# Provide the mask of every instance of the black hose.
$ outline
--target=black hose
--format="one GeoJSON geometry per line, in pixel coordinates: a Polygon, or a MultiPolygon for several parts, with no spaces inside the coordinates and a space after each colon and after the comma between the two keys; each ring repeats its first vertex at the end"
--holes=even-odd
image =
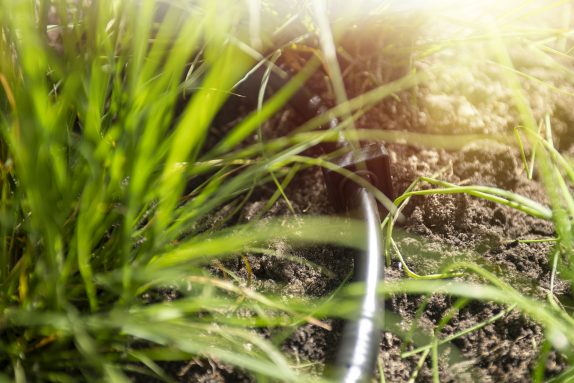
{"type": "Polygon", "coordinates": [[[371,192],[364,188],[358,188],[352,202],[356,203],[357,207],[350,212],[353,218],[362,220],[365,226],[364,235],[365,250],[356,252],[354,259],[354,281],[364,285],[364,294],[361,300],[358,318],[345,322],[336,360],[336,364],[331,373],[333,378],[341,382],[350,383],[369,381],[374,371],[381,336],[379,328],[383,310],[377,292],[377,287],[383,276],[383,262],[381,249],[380,220],[377,203],[371,192]]]}
{"type": "MultiPolygon", "coordinates": [[[[384,266],[381,247],[379,207],[372,193],[368,190],[350,182],[336,173],[324,171],[329,194],[337,209],[342,210],[354,218],[363,221],[365,226],[364,235],[365,251],[355,251],[354,262],[354,281],[363,285],[364,289],[357,318],[347,321],[344,326],[336,358],[335,366],[328,370],[328,375],[336,381],[348,383],[368,382],[372,376],[376,362],[381,337],[380,328],[383,317],[382,305],[377,294],[377,286],[383,278],[384,266]]],[[[307,120],[325,112],[327,108],[321,99],[304,87],[290,100],[290,105],[307,120]]],[[[378,185],[390,198],[392,192],[388,159],[383,147],[377,151],[386,157],[375,158],[377,173],[369,172],[368,179],[372,181],[379,177],[373,184],[378,185]],[[381,158],[384,166],[380,166],[381,158]]],[[[352,158],[366,158],[351,154],[350,157],[341,162],[341,166],[350,167],[355,171],[362,166],[358,162],[363,160],[353,161],[352,158]]],[[[334,118],[328,124],[329,128],[338,126],[339,121],[334,118]]],[[[335,149],[333,145],[323,146],[323,152],[329,152],[335,149]]],[[[342,139],[338,145],[350,147],[350,144],[342,139]]],[[[364,162],[362,168],[370,170],[364,162]]]]}
{"type": "MultiPolygon", "coordinates": [[[[354,282],[364,285],[364,294],[361,298],[360,307],[357,318],[349,320],[344,324],[342,335],[336,358],[336,365],[327,369],[328,377],[336,381],[348,383],[368,382],[372,376],[376,363],[381,335],[379,328],[382,324],[383,314],[382,306],[377,295],[377,286],[383,278],[384,266],[381,249],[380,224],[379,211],[385,211],[377,202],[371,192],[334,172],[324,170],[325,179],[329,195],[336,209],[364,222],[365,250],[354,252],[354,282]]],[[[361,153],[350,152],[339,160],[339,165],[360,174],[392,199],[392,190],[389,160],[386,150],[379,144],[361,144],[361,153]]],[[[326,112],[328,108],[323,100],[304,86],[289,100],[289,105],[306,120],[326,112]]],[[[321,146],[322,153],[329,153],[342,147],[352,147],[341,134],[337,144],[329,143],[321,146]]],[[[277,90],[286,84],[288,79],[272,72],[268,80],[269,88],[277,90]]],[[[338,127],[339,121],[333,117],[327,125],[326,129],[338,127]]],[[[257,79],[261,74],[247,82],[251,84],[262,84],[257,79]]],[[[253,97],[253,88],[246,93],[247,98],[253,97]]]]}

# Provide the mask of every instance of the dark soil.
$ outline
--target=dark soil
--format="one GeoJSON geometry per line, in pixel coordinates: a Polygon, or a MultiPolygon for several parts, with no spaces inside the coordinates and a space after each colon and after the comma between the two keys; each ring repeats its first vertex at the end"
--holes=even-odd
{"type": "MultiPolygon", "coordinates": [[[[554,232],[552,224],[511,209],[466,195],[433,195],[412,199],[403,212],[406,219],[395,231],[394,237],[410,268],[421,274],[438,272],[441,266],[454,260],[471,260],[480,264],[526,294],[543,297],[550,285],[550,244],[522,244],[516,240],[550,237],[554,232]]],[[[454,64],[448,74],[382,102],[358,121],[358,127],[433,133],[511,133],[518,120],[509,90],[502,80],[504,70],[492,64],[464,59],[472,50],[447,51],[418,64],[422,70],[433,62],[456,56],[461,64],[454,64]]],[[[456,151],[418,147],[406,144],[388,144],[395,190],[399,195],[419,176],[431,176],[457,184],[494,186],[521,194],[542,203],[548,203],[541,183],[526,177],[517,147],[486,140],[472,143],[456,151]]],[[[497,321],[458,339],[440,349],[440,377],[442,382],[530,382],[543,338],[543,328],[514,310],[497,321]]],[[[352,271],[352,260],[345,250],[328,247],[295,249],[279,241],[272,246],[278,253],[306,260],[330,270],[329,276],[314,267],[266,255],[248,255],[254,278],[253,286],[258,289],[277,292],[284,296],[323,296],[333,291],[352,271]]],[[[453,306],[455,299],[436,294],[428,298],[398,295],[386,301],[388,324],[397,319],[393,332],[384,332],[380,353],[386,382],[407,382],[416,368],[418,357],[401,358],[402,352],[423,344],[440,320],[453,306]],[[423,304],[427,304],[419,317],[416,312],[423,304]]],[[[527,52],[517,48],[512,54],[518,68],[559,88],[562,93],[526,80],[522,83],[537,119],[550,114],[558,149],[571,151],[574,143],[574,126],[573,97],[565,93],[574,91],[574,87],[544,65],[524,58],[527,52]]],[[[296,360],[312,362],[310,371],[320,374],[325,360],[332,355],[336,347],[340,323],[331,320],[332,332],[309,324],[299,327],[284,343],[282,348],[296,360]]],[[[381,62],[381,52],[374,47],[361,45],[351,36],[347,40],[356,42],[350,56],[359,58],[344,64],[349,95],[356,95],[399,76],[397,68],[388,69],[381,62]],[[365,73],[372,73],[369,78],[357,78],[365,73]]],[[[308,169],[299,173],[285,191],[296,214],[334,214],[328,201],[320,169],[308,169]]],[[[170,366],[168,370],[180,382],[232,382],[249,380],[244,374],[216,362],[204,360],[170,366]]],[[[440,336],[452,334],[489,319],[504,308],[487,302],[473,302],[464,306],[444,327],[440,336]]],[[[257,216],[275,189],[270,185],[259,189],[241,212],[241,220],[248,221],[257,216]]],[[[274,136],[278,125],[284,130],[299,123],[292,110],[286,110],[263,127],[267,137],[274,136]]],[[[546,376],[555,375],[564,368],[564,360],[552,351],[546,363],[546,376]]],[[[385,278],[390,281],[408,277],[394,258],[391,267],[386,269],[385,278]]],[[[284,200],[280,199],[263,217],[292,214],[284,200]]],[[[417,382],[433,381],[429,357],[418,375],[417,382]]],[[[248,276],[242,260],[230,260],[227,265],[244,278],[248,276]]],[[[321,75],[310,83],[315,92],[328,97],[321,75]]],[[[565,284],[558,281],[555,291],[558,296],[569,293],[565,284]]]]}

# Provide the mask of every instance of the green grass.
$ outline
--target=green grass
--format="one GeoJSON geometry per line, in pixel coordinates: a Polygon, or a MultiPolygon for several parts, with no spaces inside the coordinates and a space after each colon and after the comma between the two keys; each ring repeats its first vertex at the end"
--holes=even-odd
{"type": "MultiPolygon", "coordinates": [[[[294,177],[285,160],[307,147],[278,146],[263,159],[256,152],[234,151],[237,145],[281,107],[312,69],[302,71],[286,88],[230,132],[209,155],[201,151],[214,115],[218,112],[236,84],[256,62],[229,37],[241,38],[242,8],[219,2],[172,2],[160,23],[155,1],[92,2],[88,5],[54,2],[59,22],[48,25],[47,12],[50,2],[17,1],[3,3],[0,12],[3,27],[0,41],[1,177],[0,234],[3,240],[0,257],[1,379],[28,381],[128,381],[127,372],[167,377],[157,362],[211,356],[259,375],[290,381],[303,377],[277,347],[249,328],[285,326],[305,320],[313,322],[306,309],[289,307],[276,298],[216,280],[204,267],[213,259],[242,253],[284,234],[280,224],[219,230],[207,228],[201,223],[224,204],[236,204],[255,178],[261,183],[269,180],[272,169],[276,177],[294,177]],[[173,283],[183,296],[174,302],[146,303],[145,295],[173,283]],[[180,116],[173,114],[192,78],[196,88],[180,116]],[[185,185],[203,176],[200,185],[184,196],[185,185]],[[252,318],[242,318],[235,310],[239,306],[254,313],[252,318]],[[59,34],[50,40],[44,30],[59,34]]],[[[320,242],[320,226],[338,230],[337,222],[311,221],[303,234],[287,233],[296,242],[320,242]]]]}
{"type": "MultiPolygon", "coordinates": [[[[232,207],[222,222],[230,222],[256,186],[273,180],[278,190],[265,207],[270,209],[300,168],[316,165],[334,166],[325,160],[300,156],[304,151],[329,136],[313,130],[325,122],[323,115],[308,123],[292,136],[244,145],[244,141],[278,111],[320,64],[315,58],[283,88],[231,130],[210,150],[203,149],[212,120],[243,76],[256,65],[267,64],[265,57],[248,45],[255,32],[246,33],[246,8],[221,1],[131,1],[75,3],[64,1],[6,1],[0,8],[2,36],[0,40],[0,171],[2,192],[0,199],[0,367],[1,381],[128,381],[130,376],[148,375],[171,382],[160,363],[209,357],[241,369],[264,381],[269,378],[286,381],[308,380],[306,361],[296,362],[278,350],[280,345],[256,332],[257,328],[287,328],[287,334],[303,322],[327,326],[314,316],[321,302],[286,300],[245,287],[237,278],[232,282],[218,279],[205,268],[218,259],[250,253],[270,253],[265,244],[279,238],[297,245],[326,242],[359,247],[354,226],[336,219],[309,218],[292,223],[287,231],[282,221],[229,226],[210,223],[210,217],[224,206],[232,207]],[[166,288],[180,295],[175,301],[155,301],[166,288]]],[[[414,83],[413,77],[379,88],[332,111],[342,116],[374,105],[379,100],[414,83]]],[[[272,12],[266,16],[279,18],[274,27],[282,30],[295,19],[272,12]]],[[[266,2],[261,10],[274,9],[266,2]]]]}
{"type": "MultiPolygon", "coordinates": [[[[213,119],[241,79],[256,65],[270,65],[282,52],[257,52],[274,33],[280,34],[296,23],[297,13],[280,14],[282,5],[253,1],[248,8],[225,1],[123,1],[86,3],[6,0],[0,6],[0,334],[0,381],[91,381],[128,382],[130,376],[147,375],[172,382],[161,362],[211,358],[246,371],[258,380],[308,381],[321,379],[308,375],[309,365],[280,352],[280,336],[265,339],[257,329],[283,329],[287,335],[304,322],[327,328],[324,317],[353,317],[361,286],[342,287],[325,299],[286,299],[256,290],[226,269],[227,280],[217,278],[205,267],[220,259],[249,253],[274,254],[265,245],[278,238],[298,246],[321,243],[360,247],[355,234],[359,227],[333,218],[311,217],[288,223],[281,219],[240,225],[228,225],[258,184],[274,183],[277,190],[264,207],[268,210],[279,197],[289,202],[284,190],[299,170],[318,165],[338,172],[361,184],[365,181],[323,158],[311,158],[302,154],[320,141],[335,140],[338,132],[316,131],[334,115],[341,119],[340,127],[352,140],[373,139],[455,150],[489,135],[431,135],[423,133],[356,129],[355,122],[384,98],[419,85],[450,67],[438,64],[424,72],[413,69],[406,76],[349,99],[345,89],[346,79],[333,53],[341,30],[330,25],[319,0],[306,3],[305,33],[316,33],[321,44],[316,56],[285,87],[235,126],[209,151],[204,146],[213,119]],[[267,141],[245,142],[288,101],[299,86],[321,65],[328,70],[337,106],[297,128],[291,135],[267,141]],[[222,224],[209,225],[211,217],[225,206],[230,209],[222,224]],[[177,292],[179,299],[157,301],[153,298],[167,288],[177,292]],[[51,3],[59,21],[47,18],[51,3]],[[158,5],[165,6],[162,20],[158,19],[158,5]],[[258,7],[266,16],[256,23],[258,7]],[[175,113],[185,97],[182,113],[175,113]]],[[[402,357],[418,357],[410,381],[414,381],[426,362],[431,368],[433,381],[438,381],[441,347],[518,309],[544,327],[545,337],[533,376],[534,381],[543,381],[545,359],[552,347],[566,357],[569,366],[561,377],[566,380],[573,375],[574,318],[571,308],[549,289],[546,302],[524,294],[495,275],[470,261],[456,262],[422,276],[410,267],[393,239],[394,225],[413,196],[461,193],[509,207],[528,215],[553,222],[556,233],[548,262],[552,270],[552,287],[558,275],[571,286],[574,279],[574,164],[554,148],[550,117],[538,122],[533,116],[520,81],[531,81],[555,92],[554,86],[516,69],[508,47],[517,42],[527,44],[533,56],[550,60],[552,68],[571,80],[574,72],[565,64],[568,32],[522,30],[501,22],[502,29],[491,27],[460,39],[428,41],[407,53],[417,60],[452,47],[488,46],[488,58],[477,56],[502,69],[521,120],[518,128],[495,138],[520,149],[529,179],[535,168],[551,202],[549,206],[504,189],[474,185],[457,185],[441,180],[441,173],[419,178],[393,204],[377,191],[376,196],[392,212],[383,223],[387,261],[399,260],[410,279],[380,285],[381,294],[445,294],[460,298],[423,345],[414,334],[400,334],[418,341],[402,357]],[[440,331],[471,300],[494,302],[506,307],[492,318],[446,337],[440,331]],[[464,282],[470,274],[478,276],[482,284],[464,282]]],[[[378,366],[384,382],[384,363],[378,366]]]]}

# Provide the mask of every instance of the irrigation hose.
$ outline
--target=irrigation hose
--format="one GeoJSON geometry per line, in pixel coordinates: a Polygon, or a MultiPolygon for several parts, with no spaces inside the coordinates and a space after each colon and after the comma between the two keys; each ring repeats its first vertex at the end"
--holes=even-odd
{"type": "Polygon", "coordinates": [[[377,286],[383,276],[383,261],[381,248],[380,225],[380,219],[376,200],[370,191],[364,188],[358,188],[352,200],[358,205],[353,211],[353,218],[363,220],[365,227],[365,250],[357,252],[354,258],[354,281],[364,284],[364,294],[361,299],[359,314],[358,318],[346,322],[343,329],[342,338],[338,350],[335,366],[331,373],[333,378],[341,382],[350,383],[370,381],[376,363],[381,335],[379,328],[383,310],[382,304],[377,295],[377,286]]]}
{"type": "MultiPolygon", "coordinates": [[[[334,365],[327,369],[327,377],[335,381],[349,383],[369,382],[373,375],[381,337],[380,327],[383,319],[383,306],[377,295],[377,286],[383,278],[384,266],[381,248],[380,225],[379,212],[385,210],[377,202],[372,192],[350,181],[336,172],[324,170],[325,181],[331,202],[338,211],[346,214],[350,217],[364,222],[364,251],[354,251],[354,282],[361,284],[364,288],[364,294],[361,298],[360,307],[356,318],[345,322],[334,365]]],[[[372,143],[361,143],[359,153],[352,151],[333,161],[340,166],[355,172],[368,180],[371,184],[391,198],[393,193],[391,184],[389,156],[382,144],[372,143]]],[[[303,85],[289,101],[289,105],[306,121],[327,112],[328,108],[320,96],[314,94],[303,85]]],[[[267,85],[276,92],[287,83],[289,78],[271,72],[267,79],[267,85]]],[[[337,144],[326,143],[321,146],[321,152],[326,154],[342,148],[352,148],[341,133],[337,144]]],[[[326,125],[326,129],[334,128],[339,125],[338,119],[334,117],[326,125]]],[[[256,81],[248,81],[252,84],[262,83],[263,73],[254,75],[256,81]]],[[[253,97],[254,89],[245,89],[247,98],[253,97]]]]}

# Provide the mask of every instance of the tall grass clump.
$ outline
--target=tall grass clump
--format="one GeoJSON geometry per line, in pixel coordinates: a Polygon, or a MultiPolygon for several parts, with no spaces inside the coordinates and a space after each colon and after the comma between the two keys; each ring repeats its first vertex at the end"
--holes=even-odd
{"type": "MultiPolygon", "coordinates": [[[[336,219],[306,218],[288,224],[279,220],[234,226],[233,219],[255,186],[273,180],[279,189],[266,205],[271,206],[299,168],[320,165],[344,172],[326,160],[303,157],[302,152],[324,140],[337,140],[337,130],[351,126],[354,118],[383,98],[417,82],[412,75],[349,101],[341,94],[342,105],[310,121],[288,137],[245,143],[267,119],[280,109],[319,65],[320,50],[285,86],[229,130],[219,142],[206,146],[209,128],[238,83],[255,67],[269,66],[281,51],[266,56],[266,43],[294,23],[297,14],[280,14],[281,4],[265,1],[234,2],[214,0],[79,1],[7,0],[0,3],[0,381],[38,381],[61,382],[93,381],[122,382],[145,375],[171,382],[160,362],[210,358],[263,380],[308,381],[303,365],[280,352],[279,342],[263,337],[257,328],[285,327],[291,329],[304,322],[326,327],[315,315],[352,315],[353,304],[325,312],[309,302],[288,301],[250,289],[231,271],[226,271],[227,279],[218,279],[206,268],[215,258],[267,251],[263,245],[276,237],[299,244],[321,241],[358,247],[356,227],[336,219]],[[314,129],[327,123],[335,115],[343,121],[333,132],[319,132],[314,129]]],[[[318,15],[325,50],[334,47],[323,15],[318,15]]]]}
{"type": "MultiPolygon", "coordinates": [[[[293,363],[278,351],[278,347],[252,330],[260,327],[294,325],[303,321],[319,322],[309,315],[309,305],[289,305],[280,300],[260,294],[232,280],[218,280],[204,268],[214,258],[241,253],[277,236],[302,242],[320,240],[322,234],[340,230],[337,221],[304,221],[289,231],[281,223],[221,228],[207,217],[219,210],[225,223],[245,200],[243,196],[257,184],[293,175],[289,165],[297,162],[297,154],[320,140],[281,139],[263,149],[260,143],[238,149],[238,145],[285,103],[313,68],[306,69],[258,110],[237,125],[209,153],[202,149],[210,126],[236,84],[263,57],[250,47],[245,8],[231,1],[41,1],[3,1],[0,7],[0,243],[0,380],[69,382],[86,381],[127,382],[134,373],[170,380],[157,362],[211,357],[259,376],[289,381],[303,379],[293,363]],[[168,302],[161,294],[168,286],[178,297],[168,302]]],[[[348,230],[334,241],[353,243],[348,230]]]]}

